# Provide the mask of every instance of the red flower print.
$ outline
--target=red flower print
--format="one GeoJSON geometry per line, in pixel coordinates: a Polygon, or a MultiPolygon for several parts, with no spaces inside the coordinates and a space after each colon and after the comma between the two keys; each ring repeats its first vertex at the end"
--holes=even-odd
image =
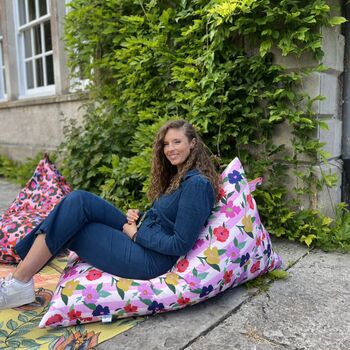
{"type": "Polygon", "coordinates": [[[254,273],[260,269],[260,261],[258,261],[252,265],[250,269],[250,272],[253,273],[254,273]]]}
{"type": "Polygon", "coordinates": [[[81,311],[77,311],[73,309],[71,311],[67,313],[68,316],[70,320],[72,320],[79,319],[81,315],[81,311]]]}
{"type": "Polygon", "coordinates": [[[124,307],[124,310],[128,313],[132,313],[137,311],[138,307],[134,305],[130,304],[128,304],[128,305],[124,307]]]}
{"type": "Polygon", "coordinates": [[[257,247],[261,245],[262,239],[261,241],[261,237],[257,237],[256,240],[256,245],[257,247]]]}
{"type": "Polygon", "coordinates": [[[179,298],[177,302],[178,302],[179,305],[185,305],[189,303],[190,302],[190,298],[186,298],[183,297],[179,298]]]}
{"type": "Polygon", "coordinates": [[[222,188],[220,188],[219,191],[218,195],[219,199],[220,200],[226,196],[226,191],[222,188]]]}
{"type": "Polygon", "coordinates": [[[177,268],[178,272],[184,272],[186,270],[189,265],[189,263],[187,259],[181,259],[177,264],[177,268]]]}
{"type": "Polygon", "coordinates": [[[229,235],[229,231],[224,227],[222,226],[218,226],[220,227],[216,227],[213,232],[216,237],[217,240],[221,242],[225,242],[227,239],[229,235]]]}
{"type": "Polygon", "coordinates": [[[248,193],[247,197],[247,201],[249,205],[250,209],[254,209],[254,204],[253,199],[250,193],[249,195],[248,193]]]}
{"type": "Polygon", "coordinates": [[[96,269],[92,269],[92,271],[91,269],[86,277],[89,281],[97,280],[98,279],[102,276],[102,272],[96,269]]]}
{"type": "Polygon", "coordinates": [[[60,314],[56,314],[52,316],[47,320],[45,325],[48,326],[53,324],[60,323],[63,319],[63,318],[60,314]]]}
{"type": "Polygon", "coordinates": [[[231,282],[233,274],[233,271],[231,270],[229,271],[225,271],[224,276],[224,284],[229,284],[231,282]]]}

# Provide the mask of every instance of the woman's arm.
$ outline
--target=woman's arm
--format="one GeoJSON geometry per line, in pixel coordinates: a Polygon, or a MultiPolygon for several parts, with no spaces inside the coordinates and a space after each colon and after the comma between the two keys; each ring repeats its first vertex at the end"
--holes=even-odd
{"type": "Polygon", "coordinates": [[[174,234],[170,235],[163,231],[161,225],[157,224],[151,228],[147,228],[147,225],[141,226],[136,237],[136,242],[146,248],[151,249],[163,254],[179,256],[184,255],[192,248],[213,207],[215,199],[214,191],[209,181],[199,176],[193,176],[183,183],[183,187],[178,206],[178,210],[173,230],[174,234]]]}

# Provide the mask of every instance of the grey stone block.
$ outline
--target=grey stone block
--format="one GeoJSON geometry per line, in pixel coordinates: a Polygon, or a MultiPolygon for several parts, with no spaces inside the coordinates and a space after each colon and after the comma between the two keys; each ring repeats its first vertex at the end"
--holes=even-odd
{"type": "Polygon", "coordinates": [[[314,169],[319,178],[321,178],[325,175],[336,174],[337,182],[335,186],[331,188],[325,187],[317,193],[317,198],[316,207],[322,212],[327,215],[331,217],[335,217],[335,209],[337,204],[341,202],[341,187],[342,177],[343,163],[340,159],[338,160],[333,160],[326,164],[321,164],[314,169]]]}
{"type": "Polygon", "coordinates": [[[334,119],[326,119],[322,121],[327,124],[329,130],[326,130],[319,128],[318,133],[318,137],[321,143],[325,143],[323,150],[330,154],[329,158],[337,158],[341,156],[342,148],[341,150],[342,142],[342,123],[340,120],[332,118],[334,119]]]}

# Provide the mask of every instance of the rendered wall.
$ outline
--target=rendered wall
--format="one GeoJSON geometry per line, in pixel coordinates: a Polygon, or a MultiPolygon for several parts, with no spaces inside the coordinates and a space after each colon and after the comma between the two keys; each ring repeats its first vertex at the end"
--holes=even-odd
{"type": "Polygon", "coordinates": [[[53,150],[63,141],[63,128],[66,120],[72,118],[79,120],[82,118],[84,111],[81,107],[83,101],[72,95],[66,95],[59,97],[51,97],[32,100],[20,100],[0,104],[0,145],[0,154],[6,155],[12,159],[17,160],[24,160],[34,156],[40,152],[44,152],[53,150]]]}

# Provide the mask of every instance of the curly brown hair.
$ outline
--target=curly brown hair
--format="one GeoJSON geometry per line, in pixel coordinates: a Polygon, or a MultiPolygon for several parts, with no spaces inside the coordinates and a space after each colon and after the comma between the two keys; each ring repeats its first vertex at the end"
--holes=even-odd
{"type": "Polygon", "coordinates": [[[211,158],[211,154],[208,148],[201,139],[192,125],[184,120],[174,120],[166,123],[157,133],[153,147],[152,161],[151,180],[148,196],[150,200],[154,200],[165,194],[175,191],[179,186],[182,179],[189,170],[196,169],[209,180],[212,185],[217,197],[220,185],[220,178],[215,169],[214,163],[211,158]],[[189,156],[179,172],[177,167],[171,164],[164,154],[164,138],[169,129],[182,129],[190,143],[194,138],[196,141],[191,151],[189,156]]]}

